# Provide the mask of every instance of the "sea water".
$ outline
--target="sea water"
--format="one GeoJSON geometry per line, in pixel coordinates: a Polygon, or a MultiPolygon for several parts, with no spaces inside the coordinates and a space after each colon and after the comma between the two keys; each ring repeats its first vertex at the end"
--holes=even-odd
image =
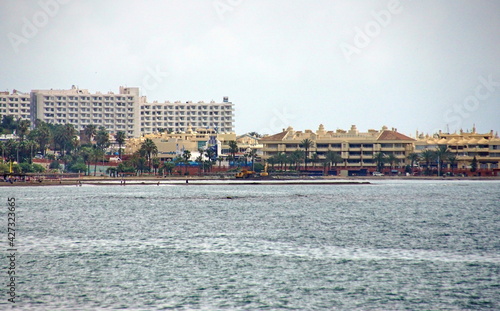
{"type": "Polygon", "coordinates": [[[1,198],[5,201],[3,221],[2,291],[0,310],[15,306],[21,310],[303,310],[500,310],[500,181],[374,181],[368,185],[169,185],[0,187],[1,198]],[[16,198],[16,303],[8,302],[7,201],[10,196],[16,198]]]}

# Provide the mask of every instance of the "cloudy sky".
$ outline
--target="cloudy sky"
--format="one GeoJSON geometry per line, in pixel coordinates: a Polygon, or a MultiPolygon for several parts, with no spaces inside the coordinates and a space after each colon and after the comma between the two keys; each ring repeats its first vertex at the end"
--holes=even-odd
{"type": "Polygon", "coordinates": [[[0,90],[67,89],[74,85],[95,92],[118,91],[119,86],[139,86],[149,100],[220,101],[226,95],[235,105],[236,132],[275,133],[290,125],[297,130],[316,129],[321,122],[327,130],[348,129],[353,123],[362,131],[387,125],[412,136],[416,130],[430,133],[439,130],[470,129],[475,123],[479,132],[500,131],[500,1],[480,0],[417,1],[405,0],[356,1],[336,0],[215,0],[115,1],[67,0],[13,1],[1,0],[0,8],[0,90]]]}

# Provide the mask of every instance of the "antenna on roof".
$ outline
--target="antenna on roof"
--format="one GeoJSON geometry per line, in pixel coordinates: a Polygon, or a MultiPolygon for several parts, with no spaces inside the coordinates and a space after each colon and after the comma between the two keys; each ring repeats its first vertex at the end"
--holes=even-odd
{"type": "Polygon", "coordinates": [[[445,125],[447,126],[447,133],[450,133],[449,126],[449,124],[445,125]]]}

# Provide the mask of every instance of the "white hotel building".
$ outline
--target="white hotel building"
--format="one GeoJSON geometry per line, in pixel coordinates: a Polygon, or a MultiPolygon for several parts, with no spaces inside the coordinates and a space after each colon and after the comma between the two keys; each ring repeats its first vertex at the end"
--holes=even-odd
{"type": "Polygon", "coordinates": [[[234,111],[233,104],[228,101],[228,97],[224,97],[222,103],[217,103],[213,101],[206,103],[202,101],[195,103],[189,101],[182,104],[179,100],[173,103],[168,102],[160,103],[157,102],[141,104],[140,114],[141,130],[142,133],[151,133],[156,132],[160,129],[169,129],[175,132],[186,132],[187,128],[211,128],[216,129],[218,133],[234,133],[234,111]]]}
{"type": "Polygon", "coordinates": [[[30,94],[0,92],[0,111],[2,115],[12,115],[17,119],[29,119],[33,124],[38,119],[51,124],[73,124],[77,130],[82,130],[88,125],[104,126],[112,134],[123,130],[129,138],[165,130],[176,132],[186,132],[188,128],[214,128],[220,133],[234,133],[234,106],[225,96],[222,103],[210,102],[166,102],[162,103],[156,102],[148,103],[146,97],[139,95],[139,87],[120,87],[118,95],[112,92],[104,94],[99,92],[91,93],[87,90],[74,87],[68,90],[32,90],[30,94]]]}
{"type": "Polygon", "coordinates": [[[30,119],[30,94],[21,93],[15,90],[10,95],[9,92],[0,92],[0,114],[2,117],[8,115],[13,116],[15,120],[20,119],[30,119]]]}

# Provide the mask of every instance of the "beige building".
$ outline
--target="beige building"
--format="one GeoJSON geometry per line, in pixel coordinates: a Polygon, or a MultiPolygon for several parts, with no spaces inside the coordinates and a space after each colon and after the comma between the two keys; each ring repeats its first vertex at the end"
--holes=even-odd
{"type": "Polygon", "coordinates": [[[150,103],[146,102],[141,104],[140,111],[140,127],[141,133],[149,133],[158,132],[162,130],[177,132],[186,132],[188,127],[197,128],[211,128],[215,129],[220,133],[230,133],[234,132],[234,105],[228,99],[228,97],[224,97],[222,103],[218,103],[214,101],[207,103],[201,101],[194,103],[190,101],[184,102],[177,101],[172,103],[167,101],[163,103],[155,102],[150,103]]]}
{"type": "Polygon", "coordinates": [[[158,149],[158,157],[164,161],[175,158],[177,156],[182,155],[184,150],[189,150],[192,155],[191,159],[195,159],[199,154],[199,149],[204,149],[210,146],[217,145],[218,156],[225,155],[224,153],[228,148],[228,142],[236,139],[236,134],[232,133],[218,133],[213,129],[197,129],[196,131],[189,128],[186,132],[176,133],[166,133],[168,132],[147,134],[142,137],[138,138],[129,139],[126,145],[125,153],[131,154],[140,149],[141,145],[146,139],[150,139],[154,142],[158,149]]]}
{"type": "Polygon", "coordinates": [[[128,137],[135,137],[140,136],[140,101],[146,98],[139,98],[139,88],[133,87],[129,88],[125,87],[120,87],[118,95],[112,92],[104,94],[99,92],[95,93],[91,93],[85,89],[80,89],[74,86],[68,90],[33,90],[31,93],[31,119],[32,123],[38,119],[51,124],[64,124],[68,123],[74,125],[77,130],[81,131],[88,125],[92,124],[98,126],[103,126],[112,134],[121,131],[125,132],[128,137]]]}
{"type": "Polygon", "coordinates": [[[22,119],[23,120],[30,120],[30,94],[22,93],[14,89],[13,92],[9,94],[9,92],[0,92],[0,115],[5,116],[10,115],[14,117],[14,120],[22,119]]]}
{"type": "MultiPolygon", "coordinates": [[[[316,153],[320,161],[325,159],[325,154],[329,151],[335,152],[341,156],[344,162],[340,165],[350,168],[376,168],[376,163],[374,160],[374,155],[380,152],[386,155],[392,154],[397,158],[396,166],[402,167],[408,163],[407,157],[413,150],[413,144],[415,140],[398,132],[394,129],[389,130],[385,126],[380,130],[369,130],[366,132],[360,132],[354,124],[349,131],[339,129],[335,131],[326,131],[321,124],[316,132],[310,130],[300,131],[296,131],[291,127],[289,127],[281,133],[261,138],[260,141],[263,145],[263,159],[267,159],[280,153],[288,154],[297,150],[304,150],[299,146],[304,139],[310,139],[313,143],[313,147],[309,150],[311,154],[316,153]]],[[[312,162],[310,165],[316,165],[312,162]]]]}
{"type": "Polygon", "coordinates": [[[478,162],[478,169],[498,169],[500,162],[500,137],[492,131],[488,133],[477,133],[474,126],[471,131],[464,132],[462,130],[458,133],[446,133],[440,132],[432,136],[416,133],[417,139],[415,142],[415,152],[421,154],[425,149],[436,150],[440,144],[448,146],[449,151],[455,155],[457,159],[457,169],[466,169],[470,168],[471,162],[475,156],[478,162]]]}
{"type": "Polygon", "coordinates": [[[139,87],[120,87],[118,93],[109,92],[104,94],[100,92],[92,93],[87,90],[73,86],[68,90],[32,90],[30,94],[24,94],[16,91],[11,94],[4,92],[0,92],[0,112],[4,115],[12,115],[16,118],[31,120],[32,124],[38,119],[51,124],[71,124],[80,131],[90,124],[104,127],[112,134],[122,130],[130,138],[161,131],[186,132],[189,126],[196,128],[214,128],[220,133],[232,133],[234,129],[234,105],[229,101],[228,97],[224,97],[222,102],[211,101],[207,103],[202,101],[195,103],[190,101],[184,102],[177,101],[172,103],[168,101],[163,103],[155,102],[149,103],[146,97],[139,95],[139,87]]]}

